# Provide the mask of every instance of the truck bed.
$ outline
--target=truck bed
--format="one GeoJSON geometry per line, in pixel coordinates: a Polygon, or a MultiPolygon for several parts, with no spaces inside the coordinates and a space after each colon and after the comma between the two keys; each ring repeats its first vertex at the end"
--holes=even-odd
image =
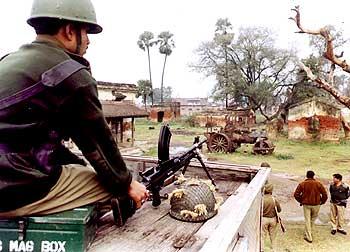
{"type": "MultiPolygon", "coordinates": [[[[93,252],[124,251],[122,252],[135,251],[196,251],[200,250],[211,235],[215,232],[226,216],[234,213],[233,206],[239,204],[238,199],[246,189],[257,171],[248,166],[236,167],[232,168],[229,164],[207,163],[206,164],[217,185],[218,189],[215,195],[223,197],[224,201],[223,205],[219,209],[218,214],[211,219],[205,222],[197,223],[183,222],[172,218],[168,213],[170,207],[169,200],[163,200],[160,206],[154,208],[150,202],[146,202],[141,209],[136,212],[134,216],[130,218],[124,226],[120,228],[114,226],[112,222],[109,222],[99,228],[95,239],[88,251],[93,252]]],[[[203,170],[198,164],[192,163],[185,175],[187,177],[207,179],[203,170]]],[[[141,170],[151,165],[153,161],[149,159],[139,159],[130,157],[128,166],[134,165],[134,169],[141,170]]],[[[170,192],[176,188],[175,184],[170,184],[161,191],[162,194],[170,192]]]]}

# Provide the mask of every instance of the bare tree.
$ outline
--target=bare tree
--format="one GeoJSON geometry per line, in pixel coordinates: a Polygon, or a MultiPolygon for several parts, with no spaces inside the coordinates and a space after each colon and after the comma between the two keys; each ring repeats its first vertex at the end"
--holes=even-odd
{"type": "Polygon", "coordinates": [[[323,37],[326,45],[323,55],[326,59],[330,61],[330,68],[328,74],[327,79],[321,77],[313,73],[311,69],[307,66],[304,63],[300,62],[300,67],[306,72],[307,78],[311,80],[316,86],[326,91],[334,97],[338,101],[342,104],[349,108],[350,108],[350,97],[343,95],[334,85],[334,72],[336,67],[340,67],[344,72],[350,73],[350,67],[347,62],[343,58],[344,54],[342,51],[338,56],[334,51],[334,36],[332,36],[330,32],[329,27],[326,26],[322,28],[315,30],[309,29],[304,27],[301,22],[301,18],[299,6],[295,6],[292,10],[296,13],[295,17],[290,17],[290,19],[294,21],[299,29],[298,33],[304,33],[312,35],[319,36],[323,37]]]}

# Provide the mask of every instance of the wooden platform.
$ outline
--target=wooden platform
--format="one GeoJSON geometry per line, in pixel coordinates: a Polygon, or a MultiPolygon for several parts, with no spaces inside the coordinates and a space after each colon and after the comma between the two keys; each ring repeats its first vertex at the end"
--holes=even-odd
{"type": "MultiPolygon", "coordinates": [[[[202,223],[192,223],[179,221],[171,218],[168,212],[170,208],[169,200],[164,200],[160,206],[156,208],[152,207],[151,202],[146,202],[142,208],[136,212],[134,216],[127,221],[126,225],[121,228],[117,228],[113,223],[109,223],[99,228],[96,238],[88,251],[90,252],[141,251],[199,251],[210,235],[220,224],[232,210],[232,206],[236,197],[240,196],[247,187],[252,177],[256,174],[257,170],[244,165],[241,170],[220,167],[214,166],[219,169],[210,169],[210,173],[214,178],[217,184],[218,188],[216,195],[223,197],[225,201],[219,210],[219,213],[211,219],[202,223]]],[[[196,165],[191,165],[186,173],[186,176],[202,178],[206,179],[205,173],[196,165]]],[[[168,193],[177,187],[173,185],[169,185],[160,192],[163,193],[168,193]]]]}

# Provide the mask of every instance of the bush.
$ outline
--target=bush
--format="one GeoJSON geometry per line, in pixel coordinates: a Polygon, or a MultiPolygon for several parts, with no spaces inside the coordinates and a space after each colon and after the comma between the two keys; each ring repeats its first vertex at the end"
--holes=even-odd
{"type": "Polygon", "coordinates": [[[280,153],[275,155],[276,157],[276,159],[281,160],[287,160],[294,159],[294,156],[291,154],[284,154],[280,153]]]}
{"type": "Polygon", "coordinates": [[[191,115],[184,118],[184,123],[189,126],[192,127],[199,127],[199,124],[196,119],[196,115],[191,115]]]}

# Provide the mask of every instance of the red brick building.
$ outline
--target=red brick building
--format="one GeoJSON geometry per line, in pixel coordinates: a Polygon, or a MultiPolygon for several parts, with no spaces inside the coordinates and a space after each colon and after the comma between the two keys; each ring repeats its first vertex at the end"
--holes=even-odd
{"type": "Polygon", "coordinates": [[[296,104],[289,109],[288,120],[288,139],[313,140],[323,140],[338,141],[340,136],[341,128],[340,112],[340,108],[336,105],[330,104],[316,99],[312,99],[296,104]]]}
{"type": "Polygon", "coordinates": [[[169,103],[165,103],[161,105],[154,105],[150,107],[150,111],[149,117],[152,121],[159,122],[167,122],[180,117],[180,103],[178,102],[171,102],[169,103]]]}

